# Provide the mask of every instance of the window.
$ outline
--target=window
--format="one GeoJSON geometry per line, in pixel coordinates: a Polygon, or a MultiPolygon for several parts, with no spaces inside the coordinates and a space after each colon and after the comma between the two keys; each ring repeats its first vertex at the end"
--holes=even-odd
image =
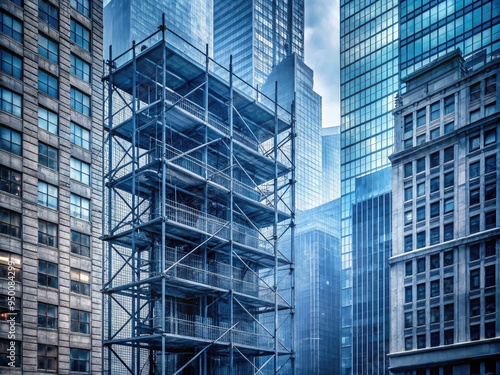
{"type": "Polygon", "coordinates": [[[90,334],[90,314],[89,312],[73,309],[71,309],[71,323],[70,328],[71,332],[76,332],[86,334],[90,334]]]}
{"type": "Polygon", "coordinates": [[[72,108],[83,114],[87,116],[90,116],[90,96],[89,96],[78,90],[74,88],[70,88],[70,96],[71,108],[72,108]]]}
{"type": "Polygon", "coordinates": [[[431,169],[436,167],[439,166],[440,162],[440,156],[439,151],[435,152],[430,155],[430,167],[431,169]]]}
{"type": "Polygon", "coordinates": [[[420,283],[422,284],[417,284],[417,301],[425,299],[425,295],[426,291],[425,283],[420,283]]]}
{"type": "Polygon", "coordinates": [[[469,166],[469,178],[472,179],[476,178],[480,176],[480,165],[479,161],[477,162],[471,163],[469,166]]]}
{"type": "Polygon", "coordinates": [[[87,82],[90,82],[90,65],[81,59],[72,54],[70,58],[71,64],[71,74],[73,74],[78,77],[87,82]]]}
{"type": "Polygon", "coordinates": [[[444,174],[444,188],[446,188],[454,186],[454,172],[451,172],[444,174]]]}
{"type": "Polygon", "coordinates": [[[9,235],[14,237],[21,238],[21,214],[0,207],[0,233],[3,234],[9,235]]]}
{"type": "Polygon", "coordinates": [[[425,232],[419,232],[421,233],[417,233],[416,239],[417,245],[416,243],[417,248],[421,248],[425,247],[426,243],[426,239],[425,232]]]}
{"type": "Polygon", "coordinates": [[[72,292],[79,294],[90,296],[90,273],[79,269],[71,268],[71,285],[70,287],[72,292]]]}
{"type": "Polygon", "coordinates": [[[52,133],[58,135],[58,116],[56,113],[49,110],[43,107],[38,107],[38,127],[39,127],[52,133]]]}
{"type": "Polygon", "coordinates": [[[454,343],[454,329],[446,329],[448,330],[444,330],[444,345],[450,345],[454,343]]]}
{"type": "Polygon", "coordinates": [[[42,34],[38,34],[38,51],[39,55],[43,57],[56,64],[58,63],[59,49],[58,44],[54,41],[48,38],[42,34]]]}
{"type": "Polygon", "coordinates": [[[453,265],[454,261],[454,255],[453,250],[450,250],[445,252],[443,258],[444,258],[443,261],[445,267],[452,265],[453,265]]]}
{"type": "Polygon", "coordinates": [[[475,290],[480,288],[480,269],[474,269],[470,271],[470,290],[475,290]]]}
{"type": "Polygon", "coordinates": [[[38,17],[43,21],[57,30],[59,26],[59,14],[58,9],[53,6],[45,0],[38,0],[38,17]]]}
{"type": "Polygon", "coordinates": [[[490,265],[485,267],[485,285],[486,289],[488,287],[495,286],[496,282],[496,280],[495,265],[490,265]]]}
{"type": "Polygon", "coordinates": [[[440,118],[440,103],[438,102],[436,102],[430,105],[430,121],[432,121],[436,120],[440,118]]]}
{"type": "Polygon", "coordinates": [[[425,184],[424,182],[422,183],[417,184],[417,197],[419,197],[425,195],[425,184]]]}
{"type": "Polygon", "coordinates": [[[476,136],[471,136],[469,139],[469,151],[473,151],[479,149],[480,147],[480,136],[478,135],[476,136]]]}
{"type": "Polygon", "coordinates": [[[418,258],[417,261],[417,273],[421,273],[425,272],[426,268],[426,263],[425,258],[418,258]]]}
{"type": "Polygon", "coordinates": [[[431,297],[435,297],[440,295],[440,280],[432,280],[430,284],[430,295],[431,297]]]}
{"type": "Polygon", "coordinates": [[[411,114],[404,116],[404,131],[405,133],[412,132],[413,128],[413,115],[411,114]]]}
{"type": "Polygon", "coordinates": [[[90,350],[70,348],[70,372],[77,372],[90,373],[90,350]]]}
{"type": "Polygon", "coordinates": [[[485,87],[485,95],[494,94],[496,91],[496,75],[492,75],[492,76],[486,78],[485,87]]]}
{"type": "Polygon", "coordinates": [[[38,269],[38,286],[44,286],[52,288],[58,288],[58,265],[54,263],[46,261],[39,260],[38,269]]]}
{"type": "Polygon", "coordinates": [[[484,145],[486,146],[496,143],[496,129],[494,128],[486,131],[485,130],[484,137],[484,145]]]}
{"type": "Polygon", "coordinates": [[[439,227],[435,227],[430,229],[430,245],[433,245],[439,243],[440,239],[440,229],[439,227]]]}
{"type": "Polygon", "coordinates": [[[413,273],[412,261],[407,261],[405,264],[405,276],[411,276],[413,273]]]}
{"type": "Polygon", "coordinates": [[[405,225],[411,224],[413,219],[413,214],[411,210],[405,212],[405,222],[404,220],[405,225]]]}
{"type": "Polygon", "coordinates": [[[479,82],[470,86],[470,102],[472,102],[479,99],[480,97],[480,82],[479,82]]]}
{"type": "Polygon", "coordinates": [[[54,247],[58,247],[58,225],[53,223],[48,222],[43,220],[39,220],[38,225],[38,243],[48,246],[54,247]]]}
{"type": "Polygon", "coordinates": [[[13,300],[11,299],[9,302],[9,295],[0,295],[0,322],[5,322],[9,321],[10,317],[14,315],[16,320],[15,319],[15,324],[20,324],[22,319],[22,307],[21,309],[22,302],[21,298],[17,297],[13,300]]]}
{"type": "Polygon", "coordinates": [[[420,158],[422,159],[418,159],[416,163],[416,172],[417,174],[422,172],[425,171],[425,158],[420,158]]]}
{"type": "Polygon", "coordinates": [[[412,176],[412,162],[411,162],[404,164],[404,177],[406,178],[412,176]]]}
{"type": "Polygon", "coordinates": [[[496,111],[496,103],[494,102],[492,103],[488,103],[490,104],[485,105],[484,110],[484,116],[489,116],[495,113],[496,111]]]}
{"type": "Polygon", "coordinates": [[[408,187],[404,189],[404,197],[405,201],[411,200],[413,198],[413,194],[412,187],[408,187]]]}
{"type": "MultiPolygon", "coordinates": [[[[491,338],[496,337],[495,321],[491,321],[493,322],[486,322],[485,325],[484,330],[485,328],[485,338],[491,338]]],[[[492,374],[492,371],[491,373],[488,374],[492,374]]]]}
{"type": "Polygon", "coordinates": [[[439,202],[434,202],[430,204],[430,216],[431,218],[439,216],[440,212],[440,202],[438,201],[439,202]]]}
{"type": "Polygon", "coordinates": [[[491,229],[496,227],[496,211],[485,212],[485,228],[486,230],[491,229]]]}
{"type": "Polygon", "coordinates": [[[451,95],[445,98],[444,99],[444,114],[446,115],[454,112],[455,108],[455,100],[454,95],[451,95]]]}
{"type": "Polygon", "coordinates": [[[2,191],[16,196],[21,197],[21,191],[22,175],[21,173],[6,167],[0,165],[0,191],[2,191]]]}
{"type": "Polygon", "coordinates": [[[22,97],[16,93],[2,87],[0,87],[0,109],[16,116],[21,117],[22,113],[22,97]]]}
{"type": "Polygon", "coordinates": [[[425,310],[422,309],[417,311],[417,326],[421,326],[425,325],[425,310]]]}
{"type": "Polygon", "coordinates": [[[425,143],[425,134],[423,134],[416,137],[416,143],[417,145],[421,145],[425,143]]]}
{"type": "Polygon", "coordinates": [[[471,317],[480,315],[480,299],[478,298],[474,298],[470,300],[469,306],[470,310],[469,313],[471,317]]]}
{"type": "Polygon", "coordinates": [[[496,155],[492,155],[485,158],[485,171],[486,175],[487,173],[496,172],[497,165],[496,160],[496,155]]]}
{"type": "Polygon", "coordinates": [[[447,134],[453,131],[454,129],[454,122],[449,122],[444,125],[444,133],[447,134]]]}
{"type": "Polygon", "coordinates": [[[452,146],[453,147],[449,147],[444,150],[444,163],[446,163],[454,160],[454,147],[452,146]]]}
{"type": "Polygon", "coordinates": [[[496,311],[496,299],[495,294],[491,294],[493,295],[489,295],[485,296],[485,312],[486,314],[495,313],[496,311]]]}
{"type": "Polygon", "coordinates": [[[90,132],[87,130],[76,124],[72,122],[71,123],[71,128],[70,141],[75,144],[85,149],[90,150],[90,132]]]}
{"type": "Polygon", "coordinates": [[[71,253],[76,254],[88,257],[90,256],[90,236],[82,233],[77,232],[72,230],[71,233],[71,253]]]}
{"type": "Polygon", "coordinates": [[[405,324],[405,328],[411,328],[413,324],[412,321],[412,312],[408,312],[404,314],[405,324]]]}
{"type": "Polygon", "coordinates": [[[38,70],[38,89],[43,92],[57,99],[58,97],[58,78],[48,73],[41,70],[38,70]]]}
{"type": "Polygon", "coordinates": [[[476,189],[471,189],[469,193],[469,204],[472,206],[480,203],[480,189],[478,188],[476,189]]]}
{"type": "Polygon", "coordinates": [[[405,149],[411,148],[413,145],[413,138],[409,138],[409,139],[404,140],[403,147],[405,149]]]}
{"type": "Polygon", "coordinates": [[[43,181],[38,181],[38,204],[51,208],[56,209],[58,208],[58,188],[43,181]]]}
{"type": "Polygon", "coordinates": [[[423,109],[418,110],[416,115],[417,117],[416,123],[418,128],[419,127],[422,126],[426,124],[426,108],[421,108],[423,109]]]}
{"type": "Polygon", "coordinates": [[[1,71],[2,71],[18,79],[22,79],[22,74],[23,64],[21,58],[20,58],[8,51],[2,48],[0,49],[1,71]]]}
{"type": "Polygon", "coordinates": [[[420,222],[425,220],[425,206],[421,206],[423,207],[418,207],[417,210],[416,214],[417,218],[417,222],[420,222]]]}
{"type": "Polygon", "coordinates": [[[433,140],[439,137],[440,135],[440,130],[441,129],[437,128],[430,131],[430,139],[433,140]]]}
{"type": "Polygon", "coordinates": [[[44,303],[38,302],[38,327],[53,329],[58,329],[58,306],[44,303]]]}
{"type": "Polygon", "coordinates": [[[480,257],[480,245],[478,244],[473,244],[475,245],[470,245],[469,250],[469,260],[471,261],[478,260],[480,257]]]}
{"type": "Polygon", "coordinates": [[[413,247],[413,242],[412,235],[408,235],[404,237],[404,250],[405,252],[412,251],[413,247]]]}
{"type": "Polygon", "coordinates": [[[90,165],[77,159],[71,157],[70,162],[70,178],[71,178],[88,185],[90,184],[90,165]]]}
{"type": "MultiPolygon", "coordinates": [[[[431,347],[435,347],[440,345],[440,333],[438,332],[431,332],[430,337],[430,345],[431,347]]],[[[437,374],[439,374],[439,369],[437,369],[437,374]]]]}
{"type": "Polygon", "coordinates": [[[70,210],[71,216],[77,217],[86,220],[90,220],[90,200],[87,199],[72,193],[70,197],[70,210]]]}
{"type": "MultiPolygon", "coordinates": [[[[21,341],[13,341],[9,339],[0,339],[0,353],[8,353],[13,342],[14,348],[14,367],[21,367],[21,356],[22,352],[21,345],[21,341]]],[[[12,360],[6,356],[8,355],[0,355],[0,367],[9,367],[12,360]]]]}
{"type": "Polygon", "coordinates": [[[39,143],[38,148],[38,163],[41,165],[56,171],[58,170],[58,150],[52,147],[42,143],[39,143]]]}
{"type": "Polygon", "coordinates": [[[470,325],[470,340],[472,341],[479,340],[480,336],[480,328],[479,324],[473,324],[475,325],[470,325]]]}
{"type": "Polygon", "coordinates": [[[472,122],[476,121],[480,119],[481,115],[480,109],[478,109],[470,112],[470,122],[472,122]]]}
{"type": "Polygon", "coordinates": [[[454,320],[454,304],[452,303],[450,304],[448,304],[444,305],[444,312],[443,317],[444,321],[447,321],[454,320]]]}
{"type": "Polygon", "coordinates": [[[454,223],[452,222],[450,223],[444,224],[443,229],[443,240],[445,241],[449,241],[453,239],[454,237],[454,223]]]}
{"type": "Polygon", "coordinates": [[[496,254],[496,240],[490,240],[485,242],[485,257],[495,256],[496,254]]]}
{"type": "Polygon", "coordinates": [[[7,14],[3,12],[0,12],[0,32],[1,32],[17,41],[17,42],[22,43],[23,35],[23,30],[22,23],[16,19],[7,14]]]}
{"type": "Polygon", "coordinates": [[[71,18],[70,39],[78,45],[87,50],[90,51],[90,31],[82,25],[71,18]]]}
{"type": "Polygon", "coordinates": [[[56,372],[57,370],[57,346],[41,344],[38,344],[37,357],[37,369],[56,372]]]}
{"type": "Polygon", "coordinates": [[[440,306],[435,306],[430,308],[430,323],[439,323],[440,321],[440,306]]]}
{"type": "Polygon", "coordinates": [[[449,276],[449,277],[444,278],[443,283],[443,292],[444,294],[448,294],[453,293],[454,289],[454,278],[453,276],[449,276]]]}
{"type": "Polygon", "coordinates": [[[446,198],[444,201],[444,213],[446,214],[454,211],[454,197],[449,197],[451,198],[446,198]]]}
{"type": "Polygon", "coordinates": [[[426,334],[419,334],[421,335],[417,335],[417,349],[425,348],[426,340],[426,334]]]}
{"type": "Polygon", "coordinates": [[[405,338],[405,350],[412,350],[413,348],[413,343],[412,336],[408,336],[406,337],[405,338]]]}
{"type": "Polygon", "coordinates": [[[430,268],[431,270],[436,269],[440,267],[440,254],[438,253],[439,254],[434,254],[430,256],[430,268]]]}
{"type": "Polygon", "coordinates": [[[71,0],[71,7],[72,7],[78,10],[79,12],[88,17],[90,17],[90,0],[71,0]]]}
{"type": "Polygon", "coordinates": [[[5,251],[0,250],[0,278],[7,279],[12,276],[11,272],[14,272],[14,281],[21,281],[21,255],[5,251]],[[11,268],[9,272],[9,267],[11,268]]]}
{"type": "Polygon", "coordinates": [[[440,187],[440,181],[439,176],[435,177],[430,180],[430,192],[432,193],[438,191],[440,187]]]}
{"type": "Polygon", "coordinates": [[[411,303],[412,301],[412,288],[411,286],[407,286],[406,288],[405,286],[405,303],[411,303]]]}

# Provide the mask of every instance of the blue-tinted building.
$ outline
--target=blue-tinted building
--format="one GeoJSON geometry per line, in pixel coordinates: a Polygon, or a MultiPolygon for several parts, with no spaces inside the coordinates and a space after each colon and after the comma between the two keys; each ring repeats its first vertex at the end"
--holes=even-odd
{"type": "Polygon", "coordinates": [[[336,126],[334,127],[322,128],[322,185],[323,183],[322,192],[322,198],[323,202],[328,202],[340,198],[341,191],[340,188],[340,147],[341,143],[340,134],[340,126],[336,126]]]}

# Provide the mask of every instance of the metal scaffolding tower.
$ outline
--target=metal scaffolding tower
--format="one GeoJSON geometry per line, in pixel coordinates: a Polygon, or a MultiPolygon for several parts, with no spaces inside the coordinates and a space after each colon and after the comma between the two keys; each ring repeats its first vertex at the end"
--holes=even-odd
{"type": "Polygon", "coordinates": [[[168,40],[175,37],[162,23],[158,31],[123,54],[107,61],[105,74],[104,205],[103,305],[104,309],[104,374],[293,374],[293,344],[294,275],[293,258],[294,219],[294,124],[293,109],[285,110],[255,89],[240,91],[234,87],[244,84],[229,70],[217,65],[206,53],[186,45],[206,60],[205,67],[169,45],[168,40]]]}

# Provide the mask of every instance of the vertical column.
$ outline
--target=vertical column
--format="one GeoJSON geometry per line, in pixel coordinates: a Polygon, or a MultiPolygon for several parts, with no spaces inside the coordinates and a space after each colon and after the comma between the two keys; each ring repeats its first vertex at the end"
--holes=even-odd
{"type": "Polygon", "coordinates": [[[296,103],[296,93],[294,93],[294,97],[291,109],[291,155],[290,155],[292,163],[291,176],[291,223],[290,255],[291,287],[291,310],[290,314],[291,324],[291,349],[292,353],[291,358],[291,375],[295,375],[295,233],[296,227],[295,223],[296,197],[296,130],[295,125],[296,103]]]}
{"type": "MultiPolygon", "coordinates": [[[[228,110],[229,128],[230,126],[229,132],[230,140],[229,138],[230,166],[230,183],[229,206],[229,222],[230,226],[229,229],[230,251],[230,327],[233,327],[234,323],[234,294],[233,276],[234,278],[233,251],[234,250],[233,241],[234,211],[233,213],[234,205],[234,144],[233,109],[233,73],[232,54],[230,57],[229,76],[229,103],[228,110]]],[[[230,336],[230,374],[233,374],[234,366],[234,333],[231,329],[230,336]]]]}
{"type": "Polygon", "coordinates": [[[274,169],[273,188],[274,211],[273,230],[274,263],[273,283],[274,295],[274,370],[273,374],[277,374],[278,368],[278,330],[279,326],[278,315],[278,250],[278,172],[278,133],[279,129],[278,108],[278,82],[275,80],[274,114],[274,123],[273,146],[274,169]]]}

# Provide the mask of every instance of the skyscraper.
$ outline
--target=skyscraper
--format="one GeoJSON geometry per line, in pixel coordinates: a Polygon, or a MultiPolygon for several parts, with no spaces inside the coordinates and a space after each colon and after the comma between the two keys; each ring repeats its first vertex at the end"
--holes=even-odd
{"type": "Polygon", "coordinates": [[[498,190],[500,179],[498,174],[499,128],[500,111],[498,106],[500,62],[494,59],[475,69],[467,69],[459,50],[442,57],[405,77],[406,91],[401,97],[396,110],[395,152],[391,159],[393,163],[393,253],[391,259],[391,322],[390,365],[392,374],[416,375],[481,374],[497,374],[500,370],[499,296],[498,259],[500,240],[498,190]]]}
{"type": "Polygon", "coordinates": [[[14,0],[0,2],[0,54],[1,58],[0,87],[0,288],[0,372],[12,374],[44,372],[57,373],[99,373],[101,369],[101,242],[101,179],[102,99],[100,85],[102,61],[102,2],[85,0],[59,1],[14,0]]]}

